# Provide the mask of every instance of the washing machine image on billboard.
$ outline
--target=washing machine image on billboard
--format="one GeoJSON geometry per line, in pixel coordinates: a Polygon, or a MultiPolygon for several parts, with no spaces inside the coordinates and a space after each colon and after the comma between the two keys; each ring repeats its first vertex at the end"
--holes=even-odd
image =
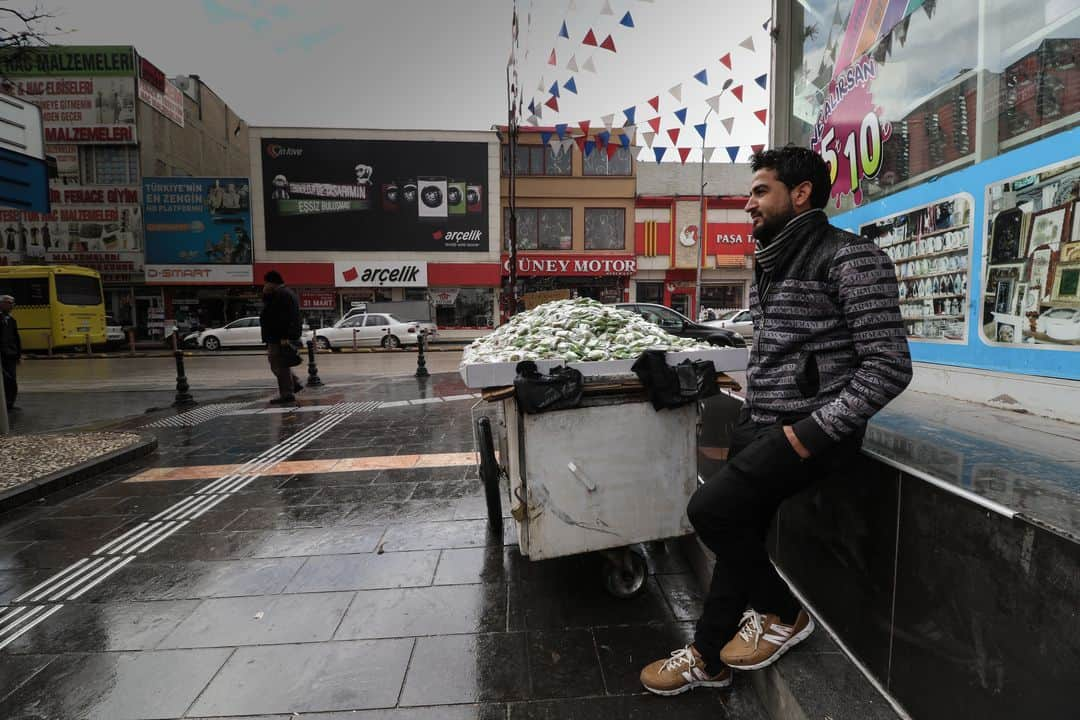
{"type": "Polygon", "coordinates": [[[477,184],[468,184],[466,192],[466,207],[469,214],[479,213],[483,211],[483,189],[481,185],[477,184]]]}
{"type": "Polygon", "coordinates": [[[447,187],[447,199],[448,211],[450,215],[462,215],[466,214],[466,182],[461,180],[449,180],[447,187]]]}
{"type": "Polygon", "coordinates": [[[438,177],[421,177],[417,179],[418,207],[418,216],[426,218],[446,218],[448,214],[448,184],[446,178],[438,177]]]}
{"type": "Polygon", "coordinates": [[[401,204],[401,189],[397,182],[391,182],[387,183],[383,183],[381,192],[382,200],[382,207],[384,212],[392,213],[396,213],[400,210],[401,204]]]}

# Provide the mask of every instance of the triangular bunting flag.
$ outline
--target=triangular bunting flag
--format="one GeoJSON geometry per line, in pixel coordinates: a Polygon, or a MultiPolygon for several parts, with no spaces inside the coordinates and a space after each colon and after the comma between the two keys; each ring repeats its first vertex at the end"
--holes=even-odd
{"type": "Polygon", "coordinates": [[[607,156],[609,160],[616,154],[621,147],[617,144],[613,143],[609,143],[606,147],[607,156]]]}
{"type": "Polygon", "coordinates": [[[553,133],[546,131],[542,131],[540,132],[542,144],[547,145],[550,141],[552,137],[553,133]]]}
{"type": "Polygon", "coordinates": [[[720,58],[719,57],[719,62],[727,67],[729,70],[732,69],[730,53],[727,53],[720,58]]]}
{"type": "Polygon", "coordinates": [[[630,139],[628,134],[624,133],[619,136],[621,146],[625,148],[630,146],[630,139]]]}
{"type": "Polygon", "coordinates": [[[578,123],[579,127],[584,135],[587,136],[589,132],[591,121],[585,120],[578,123]]]}
{"type": "Polygon", "coordinates": [[[528,106],[527,106],[531,113],[535,114],[535,100],[531,100],[528,106]]]}
{"type": "Polygon", "coordinates": [[[597,42],[596,37],[592,29],[589,29],[582,42],[582,44],[592,46],[594,47],[597,46],[597,42]]]}
{"type": "Polygon", "coordinates": [[[622,111],[626,119],[624,125],[627,126],[635,124],[635,120],[636,106],[633,106],[622,111]]]}
{"type": "Polygon", "coordinates": [[[688,156],[692,148],[687,148],[678,148],[679,156],[680,154],[681,163],[685,164],[688,156]]]}
{"type": "Polygon", "coordinates": [[[661,118],[658,116],[648,121],[649,126],[651,127],[654,133],[658,133],[660,128],[661,118]]]}
{"type": "Polygon", "coordinates": [[[536,115],[532,115],[527,119],[527,123],[535,127],[539,125],[539,120],[536,115]]]}
{"type": "Polygon", "coordinates": [[[546,92],[546,86],[543,78],[541,76],[541,78],[538,84],[538,90],[541,92],[546,92]]]}
{"type": "Polygon", "coordinates": [[[576,141],[572,138],[567,138],[560,142],[560,152],[566,152],[571,151],[576,141]]]}
{"type": "Polygon", "coordinates": [[[743,85],[739,85],[731,89],[731,92],[741,103],[743,99],[743,85]]]}
{"type": "Polygon", "coordinates": [[[659,96],[655,96],[646,102],[657,112],[659,111],[659,96]]]}
{"type": "Polygon", "coordinates": [[[562,142],[556,137],[552,136],[550,141],[548,144],[552,152],[560,152],[562,147],[562,142]]]}
{"type": "Polygon", "coordinates": [[[616,53],[616,48],[612,37],[610,33],[600,45],[601,48],[616,53]]]}
{"type": "Polygon", "coordinates": [[[751,151],[756,154],[760,152],[766,147],[762,144],[758,144],[756,145],[751,145],[751,151]]]}
{"type": "Polygon", "coordinates": [[[595,74],[597,71],[593,61],[593,57],[589,57],[582,66],[582,70],[590,72],[595,74]]]}
{"type": "Polygon", "coordinates": [[[560,141],[565,138],[566,132],[568,125],[565,123],[555,124],[555,131],[560,141]]]}
{"type": "Polygon", "coordinates": [[[749,36],[743,41],[739,45],[744,48],[750,51],[754,51],[754,46],[753,37],[749,36]]]}
{"type": "Polygon", "coordinates": [[[567,64],[567,69],[573,72],[578,72],[579,68],[576,61],[576,58],[573,54],[567,64]]]}
{"type": "Polygon", "coordinates": [[[642,137],[647,147],[651,147],[653,143],[655,137],[655,133],[649,132],[642,133],[642,137]]]}
{"type": "Polygon", "coordinates": [[[755,111],[754,114],[762,123],[762,124],[766,124],[767,109],[760,109],[762,110],[755,111]]]}
{"type": "Polygon", "coordinates": [[[706,162],[711,162],[716,149],[713,147],[709,147],[704,149],[704,158],[706,162]]]}
{"type": "Polygon", "coordinates": [[[559,111],[558,104],[556,96],[552,96],[543,104],[557,112],[559,111]]]}
{"type": "Polygon", "coordinates": [[[538,118],[543,117],[543,107],[542,105],[538,105],[534,113],[538,118]]]}
{"type": "Polygon", "coordinates": [[[762,89],[766,89],[767,74],[763,74],[755,78],[755,83],[759,85],[762,89]]]}
{"type": "Polygon", "coordinates": [[[557,66],[557,58],[556,53],[553,48],[548,59],[548,64],[553,66],[557,66]]]}
{"type": "Polygon", "coordinates": [[[718,112],[719,102],[720,95],[719,94],[706,99],[706,102],[713,112],[718,112]]]}
{"type": "Polygon", "coordinates": [[[681,94],[682,87],[681,83],[677,85],[670,88],[668,92],[678,101],[681,102],[681,94]]]}
{"type": "Polygon", "coordinates": [[[563,21],[558,36],[564,38],[569,39],[568,29],[565,21],[563,21]]]}
{"type": "Polygon", "coordinates": [[[612,8],[609,0],[605,0],[604,4],[601,10],[601,15],[614,15],[614,12],[612,8]]]}
{"type": "Polygon", "coordinates": [[[563,88],[577,95],[577,90],[575,81],[573,76],[572,76],[564,83],[563,88]]]}
{"type": "Polygon", "coordinates": [[[578,146],[579,150],[584,154],[585,150],[585,144],[587,139],[585,136],[581,136],[574,139],[574,141],[578,146]]]}
{"type": "Polygon", "coordinates": [[[606,129],[610,131],[612,127],[614,118],[614,114],[603,115],[601,119],[603,124],[606,129]]]}
{"type": "Polygon", "coordinates": [[[740,148],[737,146],[727,146],[726,149],[732,163],[734,163],[737,157],[740,148]]]}
{"type": "Polygon", "coordinates": [[[694,126],[697,131],[704,142],[706,135],[707,127],[706,123],[701,123],[694,126]]]}
{"type": "Polygon", "coordinates": [[[681,125],[685,125],[686,118],[687,114],[687,108],[683,108],[673,113],[679,121],[681,125]]]}
{"type": "Polygon", "coordinates": [[[657,163],[661,162],[664,155],[666,151],[666,148],[661,147],[657,148],[653,148],[655,159],[657,163]]]}
{"type": "Polygon", "coordinates": [[[765,21],[762,25],[763,30],[764,30],[768,31],[768,27],[771,21],[771,19],[765,21]]]}
{"type": "Polygon", "coordinates": [[[622,19],[620,20],[620,24],[626,27],[631,28],[635,27],[631,14],[628,10],[624,15],[622,19]]]}
{"type": "Polygon", "coordinates": [[[680,132],[680,128],[671,128],[666,130],[673,145],[677,145],[678,140],[680,132]]]}
{"type": "Polygon", "coordinates": [[[590,156],[596,147],[596,143],[591,140],[585,141],[583,153],[586,157],[590,156]]]}
{"type": "Polygon", "coordinates": [[[555,97],[559,97],[560,96],[558,84],[557,82],[554,82],[549,89],[548,93],[555,97]]]}
{"type": "Polygon", "coordinates": [[[693,76],[693,77],[704,85],[708,85],[707,69],[703,69],[693,76]]]}
{"type": "Polygon", "coordinates": [[[607,145],[609,141],[611,133],[606,130],[597,134],[598,144],[602,145],[607,145]]]}
{"type": "Polygon", "coordinates": [[[734,118],[733,116],[720,120],[725,129],[730,136],[733,130],[734,118]]]}

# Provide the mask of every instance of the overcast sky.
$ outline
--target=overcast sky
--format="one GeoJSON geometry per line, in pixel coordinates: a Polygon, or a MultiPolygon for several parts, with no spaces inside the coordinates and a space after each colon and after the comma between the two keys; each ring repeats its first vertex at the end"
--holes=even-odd
{"type": "MultiPolygon", "coordinates": [[[[56,24],[73,31],[53,41],[86,44],[132,44],[168,75],[197,74],[250,124],[375,128],[485,129],[506,119],[506,62],[510,50],[512,1],[508,0],[160,0],[38,0],[38,4],[57,13],[56,24]]],[[[751,113],[767,106],[767,94],[752,79],[768,71],[768,37],[760,25],[768,19],[768,4],[717,0],[519,0],[521,80],[527,98],[548,99],[537,87],[574,78],[578,95],[560,88],[560,114],[544,109],[543,124],[593,119],[616,112],[616,125],[622,126],[621,110],[636,104],[639,123],[655,115],[644,103],[652,96],[661,95],[662,145],[673,145],[665,130],[680,124],[670,113],[687,106],[687,122],[678,145],[701,146],[692,125],[701,122],[708,109],[704,99],[717,93],[726,77],[747,85],[743,102],[724,96],[719,111],[709,118],[708,146],[765,143],[765,128],[751,113]],[[615,52],[580,44],[590,27],[600,43],[611,34],[615,52]],[[596,73],[567,70],[572,55],[579,66],[592,57],[596,73]],[[722,117],[737,117],[730,135],[717,121],[722,117]],[[678,83],[685,83],[681,102],[666,91],[678,83]],[[729,72],[717,60],[732,51],[733,69],[729,72]],[[692,79],[700,69],[707,69],[709,86],[692,79]],[[755,52],[738,45],[753,35],[755,52]],[[559,69],[545,64],[555,48],[559,69]],[[570,40],[557,37],[565,18],[570,40]],[[619,23],[629,11],[634,28],[619,23]]],[[[35,3],[15,0],[10,5],[26,7],[35,3]]]]}

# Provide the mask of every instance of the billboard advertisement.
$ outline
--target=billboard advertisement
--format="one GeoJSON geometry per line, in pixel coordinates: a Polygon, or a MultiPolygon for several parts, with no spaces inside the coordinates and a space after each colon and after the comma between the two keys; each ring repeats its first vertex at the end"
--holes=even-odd
{"type": "Polygon", "coordinates": [[[152,177],[143,179],[145,212],[147,280],[151,282],[219,283],[251,281],[252,248],[249,200],[249,183],[247,178],[205,178],[152,177]]]}
{"type": "Polygon", "coordinates": [[[46,143],[67,144],[132,144],[136,143],[135,96],[135,79],[130,77],[50,77],[46,78],[8,78],[3,80],[3,90],[41,108],[46,143]]]}
{"type": "Polygon", "coordinates": [[[142,101],[180,127],[184,127],[184,112],[183,93],[175,86],[166,79],[163,72],[143,57],[139,57],[138,97],[142,101]]]}
{"type": "Polygon", "coordinates": [[[488,192],[488,147],[486,143],[264,138],[260,147],[267,251],[434,251],[485,252],[489,249],[488,192]]]}
{"type": "Polygon", "coordinates": [[[134,54],[130,46],[59,46],[23,47],[0,53],[0,76],[6,77],[17,76],[133,76],[135,71],[134,54]]]}

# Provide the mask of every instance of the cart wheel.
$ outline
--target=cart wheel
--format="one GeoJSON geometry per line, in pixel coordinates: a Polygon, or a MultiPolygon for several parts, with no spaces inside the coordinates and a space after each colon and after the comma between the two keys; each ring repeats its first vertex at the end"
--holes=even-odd
{"type": "Polygon", "coordinates": [[[613,596],[620,599],[627,599],[635,597],[645,590],[648,571],[644,556],[637,550],[630,548],[625,548],[621,554],[606,555],[604,573],[604,581],[605,589],[613,596]]]}
{"type": "Polygon", "coordinates": [[[493,436],[490,422],[487,417],[482,417],[477,420],[478,451],[480,456],[480,476],[484,486],[486,501],[489,528],[495,532],[502,532],[502,514],[500,494],[500,471],[496,457],[493,436]]]}

